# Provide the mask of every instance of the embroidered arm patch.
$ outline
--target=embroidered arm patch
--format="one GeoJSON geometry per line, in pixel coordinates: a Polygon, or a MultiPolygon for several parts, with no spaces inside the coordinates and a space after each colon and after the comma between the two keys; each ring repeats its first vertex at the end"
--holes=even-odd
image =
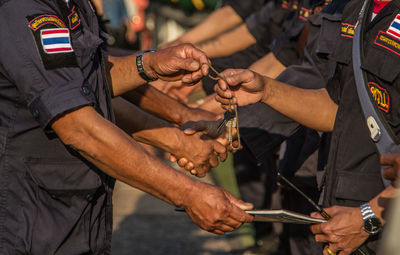
{"type": "Polygon", "coordinates": [[[70,31],[62,20],[55,15],[47,14],[40,14],[42,15],[27,16],[28,25],[33,35],[37,49],[41,57],[42,62],[45,68],[49,70],[65,67],[77,67],[76,57],[71,42],[70,31]]]}

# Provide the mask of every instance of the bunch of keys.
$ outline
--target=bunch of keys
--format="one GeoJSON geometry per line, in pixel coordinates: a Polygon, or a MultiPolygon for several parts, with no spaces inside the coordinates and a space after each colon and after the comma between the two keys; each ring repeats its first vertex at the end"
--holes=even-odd
{"type": "Polygon", "coordinates": [[[222,128],[225,127],[228,129],[228,141],[231,147],[234,151],[239,150],[241,146],[240,139],[238,119],[237,109],[236,105],[233,104],[233,99],[231,99],[230,102],[230,106],[228,110],[224,113],[224,118],[217,128],[217,132],[220,133],[222,128]],[[236,128],[236,132],[238,141],[238,145],[237,147],[233,146],[233,128],[236,128]]]}
{"type": "MultiPolygon", "coordinates": [[[[224,114],[224,118],[217,128],[217,133],[221,135],[222,129],[224,126],[228,128],[228,140],[231,147],[234,151],[239,150],[241,146],[239,129],[238,118],[237,108],[236,103],[235,105],[232,98],[230,101],[229,109],[224,114]],[[238,146],[236,147],[233,146],[233,128],[236,128],[236,132],[238,141],[238,146]]],[[[208,65],[211,70],[217,75],[213,77],[210,73],[208,76],[210,78],[217,81],[220,79],[225,79],[224,77],[220,75],[220,74],[211,64],[207,63],[202,63],[208,65]]]]}

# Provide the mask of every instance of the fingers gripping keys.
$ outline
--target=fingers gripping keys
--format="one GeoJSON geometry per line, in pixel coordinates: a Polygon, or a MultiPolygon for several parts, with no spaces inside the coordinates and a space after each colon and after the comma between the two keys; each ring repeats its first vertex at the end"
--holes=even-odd
{"type": "MultiPolygon", "coordinates": [[[[233,97],[230,101],[229,108],[224,114],[224,118],[222,122],[218,125],[217,129],[217,133],[221,133],[223,127],[225,126],[228,130],[228,140],[231,147],[233,151],[239,150],[241,146],[240,139],[239,126],[238,119],[237,106],[234,102],[233,97]],[[236,148],[233,144],[233,131],[234,127],[236,129],[236,133],[238,142],[238,146],[236,148]]],[[[208,65],[211,70],[216,74],[216,76],[208,75],[210,79],[217,80],[221,79],[225,80],[225,79],[211,64],[207,63],[202,63],[208,65]]]]}
{"type": "Polygon", "coordinates": [[[222,128],[224,127],[228,127],[228,122],[229,122],[233,119],[235,118],[235,113],[232,111],[226,111],[224,114],[224,118],[222,120],[219,124],[217,128],[217,131],[220,135],[222,132],[222,128]]]}
{"type": "Polygon", "coordinates": [[[228,140],[231,147],[234,151],[239,150],[241,146],[240,139],[239,127],[238,118],[237,108],[236,104],[233,103],[233,99],[231,99],[230,102],[230,106],[228,111],[226,111],[230,114],[228,114],[231,118],[227,121],[226,125],[228,130],[228,140]],[[236,148],[233,144],[233,128],[237,129],[236,130],[236,134],[238,143],[238,145],[236,148]]]}

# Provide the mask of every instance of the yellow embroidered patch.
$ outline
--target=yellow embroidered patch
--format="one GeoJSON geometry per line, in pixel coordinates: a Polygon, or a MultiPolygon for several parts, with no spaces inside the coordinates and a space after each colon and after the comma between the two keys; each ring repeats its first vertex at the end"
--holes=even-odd
{"type": "Polygon", "coordinates": [[[341,26],[341,36],[353,38],[354,34],[355,26],[347,23],[342,23],[341,26]]]}
{"type": "Polygon", "coordinates": [[[384,48],[398,55],[400,55],[400,40],[387,33],[380,31],[377,36],[374,42],[374,44],[375,44],[384,48]]]}
{"type": "Polygon", "coordinates": [[[68,17],[70,29],[73,30],[79,26],[81,22],[81,21],[78,14],[75,10],[75,5],[72,10],[70,15],[68,17]]]}
{"type": "Polygon", "coordinates": [[[41,15],[37,17],[36,17],[30,21],[29,26],[32,30],[36,31],[37,30],[41,27],[47,24],[52,24],[60,28],[66,28],[66,27],[63,21],[60,20],[57,16],[53,15],[41,15]]]}
{"type": "Polygon", "coordinates": [[[377,84],[372,82],[369,82],[368,84],[370,91],[370,92],[377,104],[378,108],[384,111],[384,112],[388,112],[390,108],[390,100],[388,92],[377,84]]]}

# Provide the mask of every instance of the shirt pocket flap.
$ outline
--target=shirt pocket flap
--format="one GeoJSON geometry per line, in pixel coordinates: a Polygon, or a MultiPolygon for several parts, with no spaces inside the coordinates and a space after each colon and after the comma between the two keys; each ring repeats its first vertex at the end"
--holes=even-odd
{"type": "Polygon", "coordinates": [[[318,54],[331,55],[333,52],[335,48],[336,42],[339,34],[338,30],[340,25],[341,15],[335,15],[327,14],[323,13],[322,15],[321,13],[321,25],[319,38],[316,50],[317,55],[318,54]]]}
{"type": "Polygon", "coordinates": [[[400,65],[400,56],[393,53],[383,48],[378,48],[379,46],[374,45],[369,48],[367,53],[364,58],[362,65],[362,68],[368,72],[369,72],[383,80],[389,82],[387,83],[392,83],[397,77],[400,71],[400,69],[395,67],[397,67],[400,65]]]}
{"type": "Polygon", "coordinates": [[[352,57],[352,39],[344,36],[340,35],[336,41],[336,45],[334,48],[331,58],[335,61],[339,63],[348,65],[351,61],[352,57]]]}
{"type": "Polygon", "coordinates": [[[30,158],[26,160],[29,173],[33,180],[38,186],[47,191],[60,193],[75,193],[79,192],[86,193],[91,193],[99,188],[102,183],[99,175],[82,162],[77,160],[53,159],[37,158],[30,158]]]}
{"type": "Polygon", "coordinates": [[[381,177],[379,173],[375,174],[367,173],[358,173],[343,171],[338,172],[338,180],[336,192],[336,198],[341,199],[359,201],[369,201],[383,190],[383,185],[376,185],[377,182],[382,182],[381,177]],[[359,191],[362,190],[362,192],[359,191]]]}

